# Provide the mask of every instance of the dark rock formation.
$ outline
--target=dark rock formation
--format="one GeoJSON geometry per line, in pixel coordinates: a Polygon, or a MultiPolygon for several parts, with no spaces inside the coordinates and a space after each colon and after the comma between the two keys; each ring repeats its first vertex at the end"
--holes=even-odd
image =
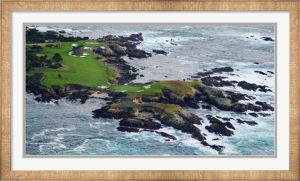
{"type": "Polygon", "coordinates": [[[39,73],[38,73],[31,76],[27,76],[26,81],[26,92],[31,93],[32,93],[36,96],[38,96],[34,99],[41,102],[48,102],[57,100],[65,97],[69,100],[74,101],[80,100],[81,104],[85,103],[91,93],[90,89],[86,87],[80,86],[82,85],[71,84],[64,87],[56,86],[46,87],[40,84],[40,80],[43,78],[43,74],[39,73]]]}
{"type": "Polygon", "coordinates": [[[238,101],[246,97],[231,92],[229,91],[225,91],[219,90],[214,88],[201,85],[201,86],[196,87],[197,91],[196,95],[198,99],[199,99],[222,110],[229,111],[240,112],[244,112],[248,110],[249,109],[247,105],[245,104],[239,103],[238,101]]]}
{"type": "Polygon", "coordinates": [[[74,101],[80,100],[81,103],[84,104],[91,94],[88,90],[77,90],[72,92],[71,91],[70,95],[67,96],[67,100],[74,101]]]}
{"type": "Polygon", "coordinates": [[[226,77],[214,76],[215,77],[208,76],[206,77],[201,78],[202,83],[206,84],[205,85],[218,87],[229,86],[235,87],[235,85],[234,84],[238,82],[236,81],[230,81],[224,80],[222,79],[226,79],[226,77]]]}
{"type": "Polygon", "coordinates": [[[133,58],[144,58],[151,57],[152,55],[152,54],[140,49],[134,48],[128,48],[127,53],[128,53],[128,57],[133,58]]]}
{"type": "Polygon", "coordinates": [[[109,45],[109,47],[96,48],[95,47],[94,52],[102,55],[106,57],[117,56],[119,57],[124,56],[127,54],[129,58],[146,58],[151,56],[151,53],[149,53],[143,50],[137,48],[137,45],[141,43],[143,40],[142,33],[137,33],[139,34],[132,34],[128,36],[120,36],[110,35],[97,39],[98,43],[99,42],[105,43],[109,45]]]}
{"type": "Polygon", "coordinates": [[[268,41],[275,42],[273,41],[275,40],[270,37],[261,37],[261,39],[263,39],[264,41],[268,41]]]}
{"type": "Polygon", "coordinates": [[[129,127],[121,126],[116,128],[118,129],[116,130],[123,132],[137,132],[141,131],[137,128],[129,127]]]}
{"type": "Polygon", "coordinates": [[[114,53],[118,55],[118,56],[122,56],[126,55],[127,48],[122,46],[119,46],[121,45],[114,43],[116,44],[111,44],[110,43],[109,48],[114,51],[114,53]]]}
{"type": "Polygon", "coordinates": [[[201,105],[201,106],[203,109],[212,110],[212,107],[209,105],[201,105]]]}
{"type": "Polygon", "coordinates": [[[264,117],[269,116],[271,115],[267,113],[257,113],[260,115],[264,117]]]}
{"type": "Polygon", "coordinates": [[[135,80],[138,74],[136,72],[135,74],[136,70],[135,68],[130,66],[125,60],[119,57],[107,57],[105,61],[104,59],[105,63],[106,63],[115,69],[118,73],[116,78],[118,82],[118,83],[122,84],[127,83],[133,80],[135,80]]]}
{"type": "Polygon", "coordinates": [[[222,154],[222,152],[225,147],[224,146],[216,145],[211,145],[206,142],[207,141],[203,141],[201,142],[204,146],[208,146],[215,150],[217,150],[219,154],[222,154]]]}
{"type": "Polygon", "coordinates": [[[221,68],[214,68],[213,67],[212,72],[216,73],[229,72],[233,72],[234,70],[230,67],[223,67],[221,68]]]}
{"type": "Polygon", "coordinates": [[[220,118],[225,121],[230,121],[235,119],[231,118],[223,117],[224,118],[220,118]]]}
{"type": "Polygon", "coordinates": [[[266,86],[258,85],[254,83],[249,83],[245,81],[240,81],[237,85],[242,88],[246,90],[256,91],[257,89],[262,92],[271,92],[271,91],[269,88],[268,90],[266,86]]]}
{"type": "Polygon", "coordinates": [[[223,67],[219,68],[215,68],[209,71],[201,72],[197,73],[197,76],[194,76],[194,78],[198,78],[207,76],[211,75],[215,73],[229,72],[233,72],[234,70],[230,67],[223,67]]]}
{"type": "Polygon", "coordinates": [[[267,75],[267,74],[261,71],[255,71],[253,72],[258,73],[262,75],[267,75]]]}
{"type": "Polygon", "coordinates": [[[176,137],[167,133],[159,131],[153,131],[163,137],[173,140],[177,140],[176,137]]]}
{"type": "Polygon", "coordinates": [[[186,121],[192,124],[196,124],[201,125],[201,123],[203,120],[204,119],[200,118],[196,115],[188,111],[184,110],[181,111],[177,114],[180,116],[186,121]]]}
{"type": "Polygon", "coordinates": [[[191,123],[185,120],[180,116],[178,115],[173,115],[161,114],[156,117],[164,124],[164,125],[169,126],[181,131],[192,135],[192,137],[200,141],[202,141],[206,139],[201,133],[199,129],[191,123]]]}
{"type": "Polygon", "coordinates": [[[260,106],[261,106],[262,110],[265,111],[267,110],[274,111],[274,107],[266,103],[266,102],[257,101],[254,103],[260,106]]]}
{"type": "Polygon", "coordinates": [[[167,54],[167,52],[163,50],[159,50],[153,49],[155,50],[151,50],[156,54],[161,54],[166,56],[167,54]]]}
{"type": "Polygon", "coordinates": [[[249,113],[248,114],[254,117],[258,117],[258,114],[257,114],[253,112],[249,113]]]}
{"type": "Polygon", "coordinates": [[[126,118],[128,119],[123,119],[119,122],[120,126],[134,127],[136,128],[153,129],[160,129],[161,127],[162,126],[158,123],[154,122],[150,120],[135,119],[131,118],[126,118]]]}
{"type": "Polygon", "coordinates": [[[241,100],[254,100],[255,98],[255,97],[245,94],[235,92],[229,91],[225,91],[229,96],[230,94],[231,99],[233,102],[237,102],[241,100]]]}
{"type": "Polygon", "coordinates": [[[230,136],[234,134],[233,131],[232,131],[228,129],[233,129],[233,130],[235,129],[231,123],[230,122],[226,122],[224,123],[218,119],[210,115],[205,116],[210,120],[211,125],[209,126],[205,126],[205,130],[206,129],[210,132],[220,135],[226,136],[230,136]]]}
{"type": "Polygon", "coordinates": [[[237,119],[237,122],[243,124],[245,123],[252,126],[256,125],[258,124],[254,121],[246,121],[239,119],[237,119]]]}

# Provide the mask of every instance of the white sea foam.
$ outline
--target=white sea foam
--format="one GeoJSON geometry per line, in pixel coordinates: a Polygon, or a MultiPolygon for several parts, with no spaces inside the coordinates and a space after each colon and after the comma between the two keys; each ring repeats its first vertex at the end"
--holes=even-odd
{"type": "MultiPolygon", "coordinates": [[[[274,94],[275,86],[274,75],[264,76],[253,71],[273,71],[274,61],[273,42],[264,41],[260,37],[267,36],[274,38],[274,30],[270,27],[265,28],[260,26],[232,26],[190,25],[186,26],[168,25],[141,25],[132,27],[131,25],[118,25],[123,28],[115,28],[117,25],[88,26],[83,28],[69,25],[65,27],[46,27],[43,31],[47,29],[60,30],[65,30],[75,35],[88,36],[95,38],[108,34],[127,35],[134,33],[143,32],[144,40],[139,47],[149,52],[155,49],[162,49],[168,52],[168,56],[156,55],[146,59],[133,60],[123,57],[131,65],[139,69],[139,73],[145,77],[138,77],[133,82],[146,82],[160,80],[181,80],[189,78],[204,69],[209,70],[213,68],[229,66],[233,68],[235,72],[229,73],[215,74],[212,76],[226,76],[228,80],[245,81],[267,86],[274,91],[265,93],[245,90],[239,87],[222,87],[223,90],[229,90],[254,96],[258,100],[274,105],[274,94]],[[255,39],[245,38],[253,34],[255,39]],[[258,66],[253,62],[259,62],[258,66]]],[[[164,127],[158,130],[175,136],[178,140],[168,141],[163,137],[157,134],[144,131],[140,133],[127,133],[116,131],[120,120],[93,119],[91,111],[102,107],[107,102],[90,98],[85,104],[68,101],[64,99],[58,101],[58,104],[51,103],[47,104],[34,101],[35,96],[28,94],[26,98],[27,110],[27,129],[29,137],[28,143],[40,149],[40,154],[47,154],[51,155],[60,154],[119,155],[129,154],[143,155],[147,154],[174,155],[196,154],[201,155],[218,155],[217,151],[203,145],[189,134],[174,129],[170,127],[164,127]],[[68,148],[63,142],[72,135],[81,141],[78,146],[68,148]],[[88,140],[87,137],[95,137],[88,140]]],[[[208,143],[224,146],[224,155],[247,155],[274,154],[274,112],[266,111],[272,116],[255,118],[251,116],[238,114],[228,111],[221,111],[212,105],[212,111],[200,109],[188,109],[204,119],[204,123],[198,127],[206,137],[208,143]],[[236,129],[233,136],[227,137],[208,132],[204,127],[211,123],[204,117],[208,115],[237,118],[248,121],[256,121],[259,125],[253,126],[246,124],[240,124],[235,121],[230,121],[236,129]],[[212,140],[216,138],[220,140],[212,140]]],[[[247,103],[256,101],[247,100],[242,102],[247,103]]],[[[38,154],[29,149],[29,153],[38,154]]]]}

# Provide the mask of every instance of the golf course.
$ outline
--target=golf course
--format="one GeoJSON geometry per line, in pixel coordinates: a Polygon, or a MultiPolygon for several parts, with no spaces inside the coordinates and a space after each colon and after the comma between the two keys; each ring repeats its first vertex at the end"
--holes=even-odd
{"type": "Polygon", "coordinates": [[[26,45],[28,46],[37,45],[43,47],[39,55],[42,56],[52,57],[55,53],[59,53],[61,55],[62,59],[61,63],[62,67],[55,69],[47,67],[35,67],[27,73],[27,77],[33,75],[36,73],[42,73],[43,76],[40,82],[43,85],[47,87],[55,86],[59,86],[63,87],[70,84],[76,84],[81,85],[86,87],[95,88],[98,86],[108,85],[114,81],[115,71],[111,68],[107,66],[101,61],[103,57],[93,54],[92,47],[104,45],[93,41],[88,41],[82,40],[75,42],[64,42],[54,43],[55,46],[46,46],[50,44],[42,43],[33,44],[31,43],[26,45]],[[71,55],[72,47],[74,46],[78,46],[80,45],[84,46],[84,50],[85,56],[79,56],[71,55]]]}

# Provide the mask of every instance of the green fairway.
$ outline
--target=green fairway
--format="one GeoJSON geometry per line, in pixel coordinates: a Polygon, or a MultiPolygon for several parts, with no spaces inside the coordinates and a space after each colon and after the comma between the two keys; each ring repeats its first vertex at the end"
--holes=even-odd
{"type": "Polygon", "coordinates": [[[89,87],[94,88],[98,86],[106,85],[106,86],[115,81],[115,73],[113,69],[105,65],[101,60],[101,58],[98,60],[95,59],[96,55],[95,56],[90,48],[104,45],[89,40],[85,41],[84,40],[77,42],[61,42],[58,47],[53,47],[51,48],[44,45],[46,44],[38,44],[43,47],[42,54],[52,57],[55,53],[59,53],[64,60],[60,63],[64,66],[58,69],[42,68],[35,68],[26,74],[28,75],[32,75],[35,73],[43,73],[43,77],[41,81],[42,85],[49,87],[54,85],[63,86],[70,84],[77,84],[89,87]],[[85,53],[87,53],[86,57],[76,57],[68,54],[72,49],[72,44],[82,45],[86,47],[85,53]]]}

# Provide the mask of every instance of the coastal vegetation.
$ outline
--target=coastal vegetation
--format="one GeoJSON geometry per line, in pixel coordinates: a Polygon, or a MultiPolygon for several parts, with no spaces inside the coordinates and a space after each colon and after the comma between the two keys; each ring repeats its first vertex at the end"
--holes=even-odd
{"type": "MultiPolygon", "coordinates": [[[[38,46],[41,47],[38,52],[27,54],[26,61],[28,63],[27,68],[27,76],[31,76],[34,74],[39,73],[43,74],[40,84],[48,87],[55,86],[59,86],[63,87],[69,84],[76,84],[88,87],[95,88],[102,85],[108,85],[114,82],[115,71],[111,68],[107,66],[101,61],[95,58],[100,56],[97,56],[89,49],[83,51],[87,54],[83,57],[69,54],[72,50],[72,44],[77,44],[83,47],[87,41],[82,40],[75,42],[64,42],[54,43],[59,46],[50,47],[43,44],[27,44],[27,49],[33,49],[30,47],[34,47],[38,46]],[[47,57],[53,57],[51,59],[47,57]],[[61,77],[57,76],[61,74],[61,77]],[[57,66],[58,62],[60,64],[57,66]]],[[[90,48],[90,45],[85,47],[90,48]]]]}
{"type": "MultiPolygon", "coordinates": [[[[126,56],[131,59],[151,58],[152,54],[137,47],[144,40],[141,33],[124,36],[107,35],[96,40],[91,40],[86,37],[75,37],[52,31],[40,32],[36,29],[26,28],[26,91],[36,95],[36,100],[44,102],[55,101],[62,98],[83,103],[89,98],[105,94],[104,99],[108,101],[107,105],[92,111],[94,118],[109,118],[120,119],[118,131],[134,132],[149,131],[170,139],[175,140],[174,136],[157,130],[163,126],[168,126],[188,134],[193,138],[199,141],[203,146],[208,146],[222,154],[223,146],[208,143],[205,136],[197,126],[202,125],[204,119],[186,110],[187,108],[200,109],[199,102],[206,103],[201,108],[210,110],[214,107],[223,111],[230,111],[242,114],[251,111],[249,115],[258,115],[254,113],[268,110],[274,111],[273,107],[267,103],[258,101],[251,103],[244,103],[245,100],[255,100],[255,98],[248,95],[220,89],[217,87],[230,86],[238,86],[246,90],[266,92],[272,91],[265,86],[241,81],[227,81],[226,77],[212,76],[216,73],[235,72],[231,67],[223,67],[205,71],[191,77],[202,80],[180,81],[176,80],[154,81],[142,84],[134,84],[130,82],[138,77],[138,70],[127,63],[122,57],[126,56]]],[[[205,116],[210,120],[210,125],[205,127],[209,132],[224,136],[232,136],[235,129],[231,123],[220,119],[225,120],[229,118],[218,118],[211,116],[205,116]]],[[[241,124],[255,125],[258,123],[242,120],[235,120],[241,124]]],[[[169,55],[163,50],[156,49],[151,52],[156,54],[169,55]]]]}

